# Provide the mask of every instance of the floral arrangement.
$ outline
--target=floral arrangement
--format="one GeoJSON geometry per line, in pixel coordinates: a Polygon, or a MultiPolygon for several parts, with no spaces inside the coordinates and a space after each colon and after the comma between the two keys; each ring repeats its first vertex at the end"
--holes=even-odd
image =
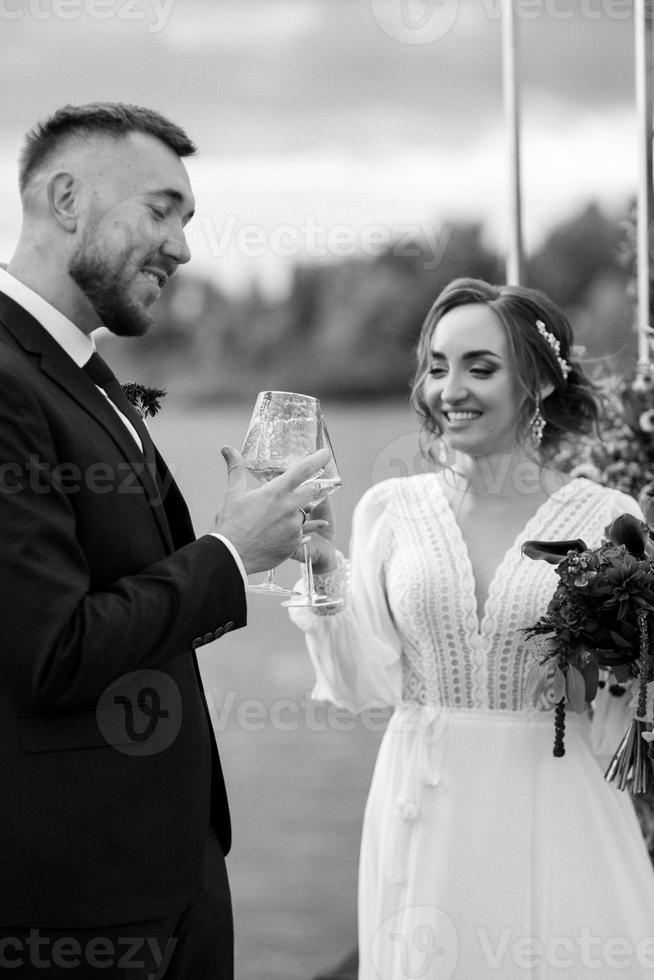
{"type": "Polygon", "coordinates": [[[555,458],[554,466],[575,476],[585,476],[603,485],[618,489],[637,499],[642,492],[654,494],[654,369],[648,364],[637,365],[633,374],[627,378],[612,376],[596,379],[601,410],[600,440],[595,436],[564,445],[555,458]]]}
{"type": "MultiPolygon", "coordinates": [[[[556,466],[574,476],[585,476],[603,485],[619,489],[638,499],[645,494],[654,495],[654,437],[652,408],[654,404],[654,371],[647,365],[638,365],[628,377],[611,377],[596,380],[599,386],[603,412],[601,439],[578,440],[563,447],[555,462],[556,466]]],[[[635,208],[625,223],[625,239],[622,250],[622,259],[630,277],[628,289],[635,306],[636,298],[636,260],[637,252],[635,208]]],[[[654,864],[654,805],[646,795],[633,795],[633,802],[654,864]]],[[[654,348],[654,336],[650,335],[650,346],[654,348]]],[[[622,745],[624,757],[629,746],[622,745]]],[[[654,364],[653,348],[649,360],[654,364]]],[[[636,742],[642,747],[642,739],[636,738],[636,742]]]]}
{"type": "MultiPolygon", "coordinates": [[[[564,755],[565,705],[576,711],[583,711],[596,696],[601,670],[608,671],[616,684],[622,685],[631,678],[639,677],[639,695],[635,718],[613,758],[605,777],[610,781],[615,780],[621,790],[629,785],[633,793],[645,792],[654,787],[654,770],[650,764],[644,742],[654,739],[647,716],[647,684],[654,676],[654,657],[650,636],[654,623],[654,536],[648,525],[629,514],[623,514],[606,529],[606,539],[599,548],[589,549],[582,540],[555,542],[526,541],[521,551],[530,558],[545,560],[555,565],[560,580],[544,616],[525,630],[536,658],[536,673],[551,675],[556,705],[554,756],[564,755]]],[[[648,522],[654,515],[654,507],[649,506],[648,522]]]]}
{"type": "Polygon", "coordinates": [[[123,391],[130,402],[136,409],[144,420],[148,416],[154,417],[161,410],[161,405],[160,401],[167,393],[165,389],[153,387],[147,387],[135,382],[131,382],[121,385],[123,391]]]}
{"type": "Polygon", "coordinates": [[[598,471],[596,479],[603,484],[617,488],[635,497],[644,492],[654,492],[654,401],[654,370],[648,365],[639,365],[631,378],[618,381],[614,380],[606,385],[604,397],[604,422],[601,442],[596,442],[590,447],[589,460],[598,471]]]}

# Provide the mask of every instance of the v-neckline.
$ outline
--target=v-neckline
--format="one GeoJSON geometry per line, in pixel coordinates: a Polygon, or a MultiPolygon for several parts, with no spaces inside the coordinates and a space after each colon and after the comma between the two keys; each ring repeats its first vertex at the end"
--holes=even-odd
{"type": "Polygon", "coordinates": [[[477,600],[477,583],[471,558],[467,543],[452,506],[441,485],[438,474],[434,474],[436,485],[452,530],[458,540],[468,579],[467,585],[471,593],[476,635],[480,637],[484,635],[484,627],[489,617],[489,603],[494,596],[498,582],[506,564],[510,561],[523,540],[528,540],[534,533],[532,529],[543,519],[543,514],[573,487],[577,486],[581,478],[574,478],[561,486],[542,502],[518,532],[509,548],[505,551],[490,579],[488,589],[482,606],[477,600]]]}

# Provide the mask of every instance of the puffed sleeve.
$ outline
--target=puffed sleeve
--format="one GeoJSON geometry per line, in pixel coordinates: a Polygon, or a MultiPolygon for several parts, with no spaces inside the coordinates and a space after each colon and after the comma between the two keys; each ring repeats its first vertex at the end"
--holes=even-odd
{"type": "Polygon", "coordinates": [[[345,600],[342,609],[330,615],[321,615],[308,608],[293,608],[289,610],[294,623],[305,632],[306,643],[316,674],[316,683],[311,696],[357,711],[382,704],[396,704],[401,698],[400,641],[389,606],[385,580],[386,560],[392,545],[391,508],[388,507],[391,480],[371,488],[362,498],[354,511],[350,546],[351,564],[339,557],[339,570],[331,582],[340,581],[340,590],[345,600]]]}
{"type": "MultiPolygon", "coordinates": [[[[606,768],[619,745],[635,713],[638,682],[635,679],[626,683],[624,694],[611,693],[611,683],[599,689],[593,705],[593,716],[591,732],[592,748],[602,766],[606,768]]],[[[607,511],[607,525],[622,514],[629,513],[643,521],[643,514],[637,502],[630,496],[618,491],[606,491],[610,494],[607,511]]]]}

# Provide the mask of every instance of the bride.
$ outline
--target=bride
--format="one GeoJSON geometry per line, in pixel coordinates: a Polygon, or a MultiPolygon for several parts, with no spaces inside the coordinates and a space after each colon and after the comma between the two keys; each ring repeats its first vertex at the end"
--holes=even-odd
{"type": "MultiPolygon", "coordinates": [[[[311,554],[322,590],[346,599],[341,609],[293,609],[293,619],[304,632],[316,675],[315,697],[360,710],[382,701],[395,707],[378,755],[364,818],[359,877],[359,980],[457,980],[654,977],[654,876],[629,795],[604,781],[603,770],[626,725],[630,701],[601,690],[592,714],[568,714],[564,758],[553,758],[553,693],[547,681],[535,690],[527,681],[531,659],[522,630],[542,616],[558,582],[552,566],[520,557],[523,540],[581,539],[598,546],[606,526],[623,511],[641,515],[633,499],[583,478],[570,479],[551,462],[562,442],[591,431],[597,417],[592,387],[571,354],[571,328],[559,308],[536,290],[459,278],[439,295],[423,325],[412,397],[434,472],[382,482],[367,491],[354,512],[350,563],[334,549],[330,526],[312,534],[311,554]]],[[[332,521],[328,501],[313,516],[332,521]]]]}

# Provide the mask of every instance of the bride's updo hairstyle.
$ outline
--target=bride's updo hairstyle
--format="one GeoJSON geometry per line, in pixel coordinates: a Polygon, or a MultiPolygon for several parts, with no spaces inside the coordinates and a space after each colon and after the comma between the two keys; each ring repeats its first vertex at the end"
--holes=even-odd
{"type": "Polygon", "coordinates": [[[551,383],[555,389],[539,404],[545,425],[538,453],[544,459],[552,458],[566,439],[589,433],[598,426],[598,409],[593,386],[571,352],[573,341],[571,326],[562,311],[543,293],[534,289],[513,285],[497,286],[473,278],[458,278],[443,289],[429,311],[423,324],[417,348],[417,370],[412,384],[411,403],[421,420],[423,446],[440,437],[442,432],[423,398],[423,383],[429,371],[432,336],[441,318],[456,307],[472,304],[484,304],[494,311],[506,333],[512,366],[519,384],[525,396],[517,426],[518,439],[526,446],[530,446],[530,424],[538,408],[538,394],[543,383],[551,383]]]}

